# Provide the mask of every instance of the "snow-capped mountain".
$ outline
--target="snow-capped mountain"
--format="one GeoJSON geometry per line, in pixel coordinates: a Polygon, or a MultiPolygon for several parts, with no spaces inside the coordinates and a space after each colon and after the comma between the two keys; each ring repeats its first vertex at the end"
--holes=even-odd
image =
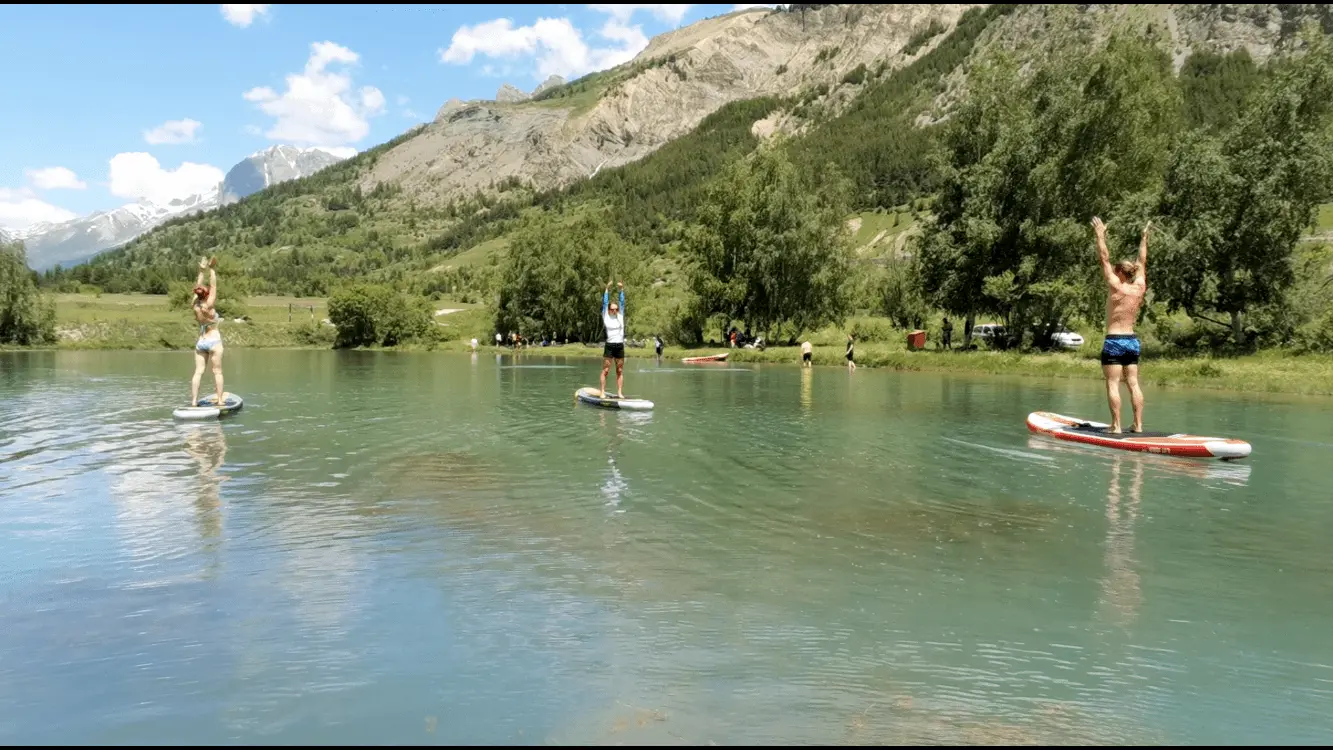
{"type": "Polygon", "coordinates": [[[40,223],[21,231],[10,231],[14,238],[24,242],[29,266],[37,270],[45,270],[58,264],[67,265],[82,262],[105,250],[116,247],[129,241],[171,218],[213,208],[219,205],[216,188],[211,194],[176,200],[164,206],[143,200],[108,211],[98,212],[61,223],[40,223]]]}
{"type": "Polygon", "coordinates": [[[254,154],[238,163],[227,173],[221,188],[223,203],[230,203],[275,184],[311,175],[351,155],[340,150],[336,152],[314,148],[301,148],[279,145],[254,154]]]}
{"type": "Polygon", "coordinates": [[[306,149],[278,145],[251,155],[234,166],[217,187],[203,194],[175,200],[163,205],[144,200],[59,223],[36,224],[22,231],[0,229],[0,242],[4,235],[25,242],[28,264],[36,270],[46,270],[58,264],[67,266],[85,261],[99,253],[122,245],[170,219],[209,210],[241,199],[274,184],[310,175],[351,155],[341,150],[336,153],[317,149],[306,149]]]}

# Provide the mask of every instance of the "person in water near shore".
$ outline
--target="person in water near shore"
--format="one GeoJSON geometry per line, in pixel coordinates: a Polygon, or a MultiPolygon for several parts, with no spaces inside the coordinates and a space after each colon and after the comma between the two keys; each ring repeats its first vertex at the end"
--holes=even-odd
{"type": "Polygon", "coordinates": [[[1146,294],[1146,268],[1150,222],[1144,227],[1137,261],[1123,260],[1112,266],[1106,241],[1106,226],[1097,216],[1092,220],[1102,272],[1109,287],[1107,310],[1108,317],[1107,332],[1101,358],[1112,419],[1109,432],[1117,434],[1121,433],[1120,397],[1120,382],[1123,376],[1129,388],[1134,418],[1131,432],[1143,432],[1142,417],[1144,401],[1138,378],[1141,347],[1133,328],[1146,294]]]}
{"type": "Polygon", "coordinates": [[[812,366],[812,346],[808,339],[801,343],[802,360],[802,364],[804,367],[808,367],[812,366]]]}
{"type": "Polygon", "coordinates": [[[606,381],[613,359],[616,369],[617,397],[623,397],[624,340],[624,303],[625,299],[623,282],[618,282],[619,294],[619,301],[612,301],[609,292],[611,283],[609,280],[604,291],[602,316],[606,331],[606,340],[604,348],[604,365],[601,374],[601,396],[606,397],[606,381]]]}
{"type": "Polygon", "coordinates": [[[660,359],[662,357],[664,349],[664,342],[660,336],[660,334],[655,334],[654,338],[655,340],[655,351],[656,357],[660,359]]]}
{"type": "Polygon", "coordinates": [[[191,388],[191,405],[199,406],[199,390],[202,376],[206,366],[211,366],[216,392],[217,406],[221,407],[224,403],[223,375],[221,366],[223,346],[218,325],[221,319],[215,308],[217,294],[216,259],[201,258],[195,287],[192,311],[200,329],[194,352],[195,366],[191,388]],[[208,287],[203,286],[205,270],[209,277],[208,287]]]}
{"type": "Polygon", "coordinates": [[[854,338],[852,334],[849,334],[847,343],[847,347],[845,355],[848,365],[849,371],[853,371],[856,369],[856,365],[854,361],[854,338]]]}

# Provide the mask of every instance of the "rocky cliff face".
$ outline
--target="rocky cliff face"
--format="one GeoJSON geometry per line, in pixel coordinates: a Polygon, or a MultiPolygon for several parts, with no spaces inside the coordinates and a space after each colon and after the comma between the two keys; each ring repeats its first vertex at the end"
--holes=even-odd
{"type": "Polygon", "coordinates": [[[586,177],[600,167],[612,167],[642,158],[665,143],[693,129],[706,116],[730,101],[771,94],[788,95],[822,84],[835,88],[850,69],[882,60],[892,67],[903,65],[944,37],[970,5],[907,4],[903,5],[830,5],[801,13],[754,9],[707,19],[657,37],[634,61],[616,70],[605,72],[578,94],[516,103],[450,101],[422,133],[381,156],[361,180],[364,190],[379,182],[397,182],[410,192],[428,199],[443,200],[514,177],[543,188],[586,177]],[[910,37],[934,21],[947,29],[911,57],[900,54],[910,37]]]}
{"type": "MultiPolygon", "coordinates": [[[[1155,5],[1133,4],[1096,4],[1088,5],[1030,5],[1000,19],[983,32],[973,56],[997,49],[1005,49],[1021,60],[1047,55],[1053,45],[1069,44],[1076,39],[1087,39],[1089,44],[1102,45],[1114,34],[1129,34],[1150,38],[1171,54],[1177,73],[1192,53],[1202,51],[1225,53],[1245,49],[1259,65],[1276,55],[1287,54],[1301,47],[1300,31],[1305,23],[1317,23],[1327,30],[1333,30],[1333,11],[1326,6],[1306,4],[1171,4],[1155,5]]],[[[930,112],[924,113],[917,120],[918,126],[944,120],[955,103],[966,95],[967,65],[950,74],[930,112]]]]}

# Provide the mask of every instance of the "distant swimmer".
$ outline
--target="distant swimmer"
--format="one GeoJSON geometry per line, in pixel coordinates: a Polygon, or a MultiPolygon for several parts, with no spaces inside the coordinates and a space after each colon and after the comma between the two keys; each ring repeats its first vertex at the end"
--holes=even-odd
{"type": "Polygon", "coordinates": [[[1107,332],[1101,356],[1111,417],[1110,433],[1118,433],[1122,431],[1120,412],[1121,401],[1120,386],[1122,374],[1129,388],[1134,416],[1132,432],[1142,432],[1142,414],[1144,400],[1138,377],[1141,344],[1133,329],[1146,294],[1146,268],[1150,222],[1144,228],[1141,239],[1138,260],[1123,260],[1112,266],[1106,242],[1106,225],[1096,216],[1092,221],[1103,275],[1109,287],[1107,332]]]}
{"type": "Polygon", "coordinates": [[[616,369],[617,396],[623,396],[624,340],[624,307],[625,299],[623,282],[618,282],[619,294],[618,302],[610,299],[609,290],[612,282],[608,281],[604,293],[602,316],[606,331],[606,340],[604,348],[604,365],[601,374],[601,396],[606,397],[605,387],[607,376],[614,359],[616,369]]]}
{"type": "Polygon", "coordinates": [[[195,370],[192,379],[191,402],[192,406],[199,406],[198,392],[205,367],[211,365],[216,391],[217,405],[225,404],[221,363],[223,352],[223,347],[218,325],[221,319],[215,308],[217,294],[216,259],[201,258],[195,287],[193,293],[192,311],[200,328],[199,335],[194,352],[195,370]],[[205,270],[209,276],[209,286],[203,286],[205,270]]]}
{"type": "Polygon", "coordinates": [[[808,367],[812,366],[812,346],[808,339],[801,343],[802,360],[802,364],[804,367],[808,367]]]}

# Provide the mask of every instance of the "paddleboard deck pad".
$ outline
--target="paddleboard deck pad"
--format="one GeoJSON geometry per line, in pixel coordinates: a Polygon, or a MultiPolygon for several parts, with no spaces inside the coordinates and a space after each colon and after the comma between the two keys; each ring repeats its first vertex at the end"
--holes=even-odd
{"type": "Polygon", "coordinates": [[[609,394],[603,398],[598,388],[584,387],[576,390],[576,399],[581,402],[605,408],[629,410],[650,410],[654,408],[653,402],[643,399],[631,397],[619,397],[609,394]]]}
{"type": "Polygon", "coordinates": [[[1108,433],[1109,425],[1047,412],[1033,412],[1027,418],[1027,426],[1031,432],[1062,440],[1109,448],[1189,458],[1213,458],[1231,460],[1248,457],[1251,452],[1251,444],[1242,440],[1177,433],[1155,432],[1124,432],[1117,434],[1108,433]]]}
{"type": "Polygon", "coordinates": [[[212,394],[200,398],[198,406],[189,406],[176,408],[173,412],[173,416],[178,419],[210,419],[234,413],[242,408],[243,400],[240,396],[230,393],[224,393],[224,404],[220,408],[216,402],[216,396],[212,394]]]}
{"type": "Polygon", "coordinates": [[[729,352],[712,355],[682,358],[682,362],[687,363],[700,363],[725,362],[729,356],[729,352]]]}

